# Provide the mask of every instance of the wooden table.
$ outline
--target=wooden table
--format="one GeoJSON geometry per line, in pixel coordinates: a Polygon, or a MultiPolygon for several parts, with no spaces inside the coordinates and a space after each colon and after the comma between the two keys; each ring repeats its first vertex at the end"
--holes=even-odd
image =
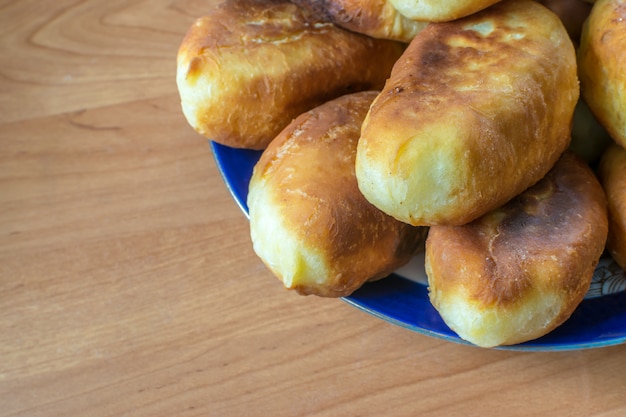
{"type": "Polygon", "coordinates": [[[368,315],[340,300],[298,296],[283,289],[252,252],[247,222],[222,183],[207,142],[193,131],[182,117],[175,82],[175,56],[180,40],[194,18],[201,15],[213,1],[171,0],[63,0],[53,1],[21,0],[0,3],[0,416],[427,416],[557,416],[626,416],[626,346],[557,353],[539,353],[486,350],[447,342],[417,334],[368,315]]]}

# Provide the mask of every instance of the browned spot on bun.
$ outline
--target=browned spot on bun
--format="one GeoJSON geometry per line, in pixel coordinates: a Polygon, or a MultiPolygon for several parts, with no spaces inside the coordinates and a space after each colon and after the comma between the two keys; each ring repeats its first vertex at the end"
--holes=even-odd
{"type": "Polygon", "coordinates": [[[396,10],[389,0],[291,0],[295,3],[310,10],[324,19],[346,29],[376,38],[396,40],[403,42],[409,42],[429,23],[425,21],[418,21],[405,17],[396,10]]]}
{"type": "Polygon", "coordinates": [[[464,226],[437,226],[430,229],[426,247],[426,268],[429,279],[431,300],[446,322],[465,339],[483,347],[517,343],[536,338],[550,331],[567,319],[582,300],[589,287],[594,269],[603,251],[608,231],[606,200],[603,190],[590,168],[573,154],[566,153],[542,180],[503,206],[464,226]]]}

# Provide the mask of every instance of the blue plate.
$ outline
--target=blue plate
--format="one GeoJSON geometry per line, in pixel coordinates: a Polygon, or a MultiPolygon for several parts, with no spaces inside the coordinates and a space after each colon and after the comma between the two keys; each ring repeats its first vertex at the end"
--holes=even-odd
{"type": "MultiPolygon", "coordinates": [[[[603,347],[620,344],[626,342],[626,274],[606,255],[596,270],[590,291],[587,296],[568,320],[556,329],[543,337],[519,345],[502,347],[497,349],[532,351],[562,351],[603,347]]],[[[384,279],[366,284],[351,295],[343,298],[347,303],[384,320],[419,333],[454,342],[469,345],[447,326],[429,301],[425,273],[421,268],[423,257],[412,265],[402,269],[384,279]]],[[[249,182],[254,166],[261,155],[260,151],[236,149],[210,142],[218,168],[229,191],[247,217],[248,209],[246,202],[249,182]]]]}

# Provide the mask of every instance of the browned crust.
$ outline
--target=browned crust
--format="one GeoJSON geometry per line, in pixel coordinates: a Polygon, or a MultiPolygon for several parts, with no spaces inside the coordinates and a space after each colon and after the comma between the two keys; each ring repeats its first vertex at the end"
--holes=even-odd
{"type": "Polygon", "coordinates": [[[487,8],[502,0],[390,0],[396,8],[407,17],[417,20],[436,22],[446,22],[469,16],[487,8]]]}
{"type": "Polygon", "coordinates": [[[292,2],[310,10],[316,15],[345,29],[377,38],[397,40],[403,42],[409,42],[426,26],[428,22],[420,22],[407,18],[400,14],[388,0],[291,0],[292,2]]]}
{"type": "Polygon", "coordinates": [[[605,193],[590,168],[582,161],[569,153],[564,155],[544,179],[501,208],[497,209],[467,225],[454,227],[440,226],[431,227],[426,245],[426,253],[430,279],[436,283],[437,291],[444,293],[464,288],[472,301],[486,308],[496,307],[504,312],[523,302],[532,291],[557,293],[570,306],[554,321],[560,323],[568,317],[582,299],[589,287],[594,269],[603,251],[608,229],[605,193]]]}

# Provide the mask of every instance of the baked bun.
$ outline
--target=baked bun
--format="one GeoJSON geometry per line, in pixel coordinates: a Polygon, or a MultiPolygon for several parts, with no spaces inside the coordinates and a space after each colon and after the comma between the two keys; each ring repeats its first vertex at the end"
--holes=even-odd
{"type": "Polygon", "coordinates": [[[381,212],[367,202],[359,192],[354,174],[354,158],[361,123],[376,92],[363,92],[342,97],[324,104],[298,117],[272,141],[255,166],[249,186],[248,204],[250,219],[250,230],[254,250],[267,266],[283,283],[285,287],[300,293],[331,297],[347,296],[367,281],[383,277],[407,262],[418,249],[423,248],[425,229],[413,227],[397,221],[381,212]]]}
{"type": "Polygon", "coordinates": [[[609,224],[609,233],[606,247],[608,251],[619,266],[626,270],[626,150],[620,146],[612,144],[605,151],[600,161],[598,168],[598,175],[606,193],[608,202],[609,224]]]}
{"type": "Polygon", "coordinates": [[[389,0],[291,0],[295,3],[314,11],[335,24],[346,29],[376,38],[389,39],[409,43],[429,22],[409,19],[397,11],[389,0]]]}
{"type": "Polygon", "coordinates": [[[613,139],[622,146],[626,147],[626,84],[626,0],[598,0],[594,5],[588,19],[584,24],[578,56],[578,62],[582,96],[598,120],[607,130],[613,139]]]}
{"type": "Polygon", "coordinates": [[[367,199],[384,212],[402,221],[415,225],[462,225],[501,205],[543,177],[569,145],[572,119],[579,93],[573,45],[559,18],[542,5],[530,0],[502,2],[470,17],[447,23],[431,23],[413,40],[395,65],[386,86],[374,102],[364,122],[356,159],[356,173],[359,186],[367,199]]]}
{"type": "Polygon", "coordinates": [[[194,23],[181,43],[177,58],[177,82],[184,114],[192,127],[207,138],[231,147],[262,149],[296,116],[328,100],[350,92],[382,88],[392,66],[404,48],[402,43],[386,40],[379,40],[342,29],[331,23],[321,21],[305,10],[285,0],[228,0],[194,23]]]}
{"type": "Polygon", "coordinates": [[[426,268],[431,302],[451,329],[463,339],[482,347],[517,344],[540,337],[557,327],[567,319],[583,299],[590,285],[594,270],[604,249],[607,233],[607,212],[605,195],[597,179],[587,164],[570,153],[566,153],[544,179],[502,207],[493,211],[465,226],[437,226],[430,229],[426,245],[426,268]]]}
{"type": "Polygon", "coordinates": [[[463,17],[468,16],[486,8],[496,3],[501,0],[390,0],[396,9],[405,16],[412,19],[422,21],[442,22],[454,20],[463,17]]]}

